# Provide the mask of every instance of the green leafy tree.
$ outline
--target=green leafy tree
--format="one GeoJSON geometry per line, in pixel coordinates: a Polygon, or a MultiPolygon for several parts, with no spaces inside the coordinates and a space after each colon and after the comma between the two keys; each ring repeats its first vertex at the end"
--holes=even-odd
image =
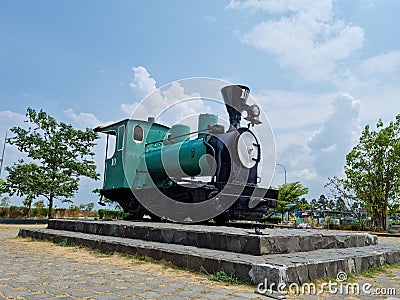
{"type": "Polygon", "coordinates": [[[35,193],[37,186],[41,181],[36,181],[40,175],[40,168],[36,164],[32,163],[24,163],[23,160],[19,160],[17,164],[15,164],[13,168],[8,168],[9,172],[5,186],[6,187],[8,186],[10,190],[10,195],[16,194],[18,196],[24,196],[23,204],[26,209],[25,210],[26,216],[28,216],[33,201],[37,196],[35,193]]]}
{"type": "Polygon", "coordinates": [[[299,181],[295,182],[289,183],[284,184],[279,187],[278,201],[278,205],[277,210],[281,215],[283,221],[283,216],[285,212],[289,210],[288,206],[291,204],[296,206],[297,204],[301,203],[301,199],[300,197],[307,194],[308,192],[308,188],[302,186],[300,182],[299,181]]]}
{"type": "Polygon", "coordinates": [[[314,211],[317,209],[318,203],[317,205],[317,200],[314,198],[313,198],[310,203],[310,209],[314,211]]]}
{"type": "Polygon", "coordinates": [[[38,214],[41,215],[42,211],[44,208],[45,207],[44,202],[43,200],[39,200],[33,203],[34,207],[38,210],[38,214]]]}
{"type": "Polygon", "coordinates": [[[0,178],[0,195],[4,193],[3,192],[5,191],[5,181],[4,180],[0,178]]]}
{"type": "Polygon", "coordinates": [[[324,194],[321,194],[317,201],[317,207],[319,211],[325,211],[327,209],[328,205],[328,200],[324,194]]]}
{"type": "Polygon", "coordinates": [[[376,230],[383,230],[388,228],[387,219],[389,201],[397,202],[400,195],[400,115],[398,115],[395,121],[384,127],[383,122],[379,120],[376,126],[376,131],[371,130],[368,124],[362,133],[359,142],[346,157],[346,162],[345,171],[347,179],[347,183],[346,187],[353,190],[359,200],[368,210],[371,216],[372,223],[376,230]]]}
{"type": "Polygon", "coordinates": [[[335,176],[336,177],[330,178],[328,178],[328,182],[324,187],[329,189],[330,191],[330,197],[334,198],[337,204],[339,202],[341,203],[338,205],[343,205],[344,202],[345,207],[349,207],[350,208],[357,202],[357,198],[353,190],[347,188],[348,183],[346,179],[339,178],[335,176]]]}
{"type": "Polygon", "coordinates": [[[334,200],[333,199],[329,199],[328,202],[328,206],[329,210],[334,210],[336,205],[334,200]]]}
{"type": "Polygon", "coordinates": [[[384,230],[388,228],[387,217],[390,203],[398,203],[400,194],[400,115],[398,115],[395,120],[385,127],[380,119],[376,125],[376,130],[371,130],[369,124],[365,127],[357,144],[346,157],[345,173],[346,178],[333,180],[338,186],[339,193],[356,202],[362,207],[367,209],[371,217],[373,226],[375,230],[384,230]]]}
{"type": "Polygon", "coordinates": [[[33,204],[35,208],[39,209],[43,209],[45,205],[44,206],[44,202],[43,200],[39,200],[37,201],[33,204]]]}
{"type": "Polygon", "coordinates": [[[59,198],[62,202],[69,201],[79,188],[79,180],[82,175],[97,180],[99,176],[96,172],[96,168],[93,158],[94,154],[91,150],[98,135],[93,130],[88,128],[84,131],[75,129],[70,125],[63,123],[59,123],[52,117],[48,115],[42,110],[38,112],[28,107],[26,117],[30,127],[26,129],[19,127],[13,127],[10,131],[16,135],[7,141],[16,147],[34,161],[29,163],[20,160],[12,166],[6,168],[9,173],[6,184],[7,190],[11,195],[15,193],[32,200],[39,196],[43,196],[48,200],[49,206],[48,218],[52,218],[54,199],[59,198]]]}
{"type": "Polygon", "coordinates": [[[6,196],[7,197],[3,197],[0,201],[0,207],[6,208],[10,207],[10,198],[6,196]]]}
{"type": "Polygon", "coordinates": [[[79,207],[80,210],[88,211],[92,211],[95,205],[95,203],[89,203],[85,204],[81,204],[79,207]]]}
{"type": "Polygon", "coordinates": [[[399,219],[400,221],[400,216],[399,216],[396,214],[400,212],[400,203],[395,203],[391,202],[393,203],[389,203],[388,207],[389,215],[390,216],[394,219],[398,221],[399,219]]]}
{"type": "MultiPolygon", "coordinates": [[[[296,200],[295,203],[295,208],[300,211],[303,211],[311,208],[311,205],[307,202],[306,198],[302,197],[303,198],[298,198],[297,202],[296,200]]],[[[308,193],[308,188],[307,191],[308,193]]]]}
{"type": "Polygon", "coordinates": [[[45,216],[44,210],[45,204],[44,205],[44,200],[38,200],[33,203],[33,205],[36,209],[37,213],[36,214],[37,217],[41,217],[45,216]]]}
{"type": "Polygon", "coordinates": [[[335,208],[336,211],[339,211],[344,212],[348,210],[347,206],[345,202],[342,198],[338,198],[336,201],[335,208]]]}

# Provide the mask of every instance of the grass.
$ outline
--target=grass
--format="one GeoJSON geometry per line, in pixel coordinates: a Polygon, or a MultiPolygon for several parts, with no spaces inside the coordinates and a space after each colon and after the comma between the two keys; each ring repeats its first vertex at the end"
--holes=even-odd
{"type": "Polygon", "coordinates": [[[58,246],[65,247],[71,246],[71,243],[66,239],[62,240],[62,241],[57,243],[58,246]]]}
{"type": "MultiPolygon", "coordinates": [[[[144,262],[158,263],[161,261],[158,261],[148,256],[140,254],[132,254],[120,253],[120,255],[128,259],[135,259],[144,262]]],[[[167,263],[166,261],[165,263],[167,263]]]]}
{"type": "Polygon", "coordinates": [[[96,250],[92,250],[91,252],[94,256],[102,258],[103,257],[109,257],[114,255],[114,252],[110,251],[96,250]]]}
{"type": "MultiPolygon", "coordinates": [[[[115,254],[111,251],[106,251],[94,249],[90,249],[92,254],[93,255],[97,257],[109,257],[115,254]]],[[[82,246],[72,244],[71,242],[66,239],[63,240],[55,244],[62,247],[75,247],[75,246],[80,248],[82,246]]]]}
{"type": "Polygon", "coordinates": [[[387,265],[384,265],[380,267],[373,267],[369,269],[365,270],[361,273],[361,277],[362,276],[370,278],[373,278],[380,273],[383,273],[388,274],[389,272],[387,265]]]}
{"type": "Polygon", "coordinates": [[[209,274],[209,278],[212,280],[229,284],[242,284],[242,282],[235,276],[227,273],[223,270],[220,270],[213,274],[209,274]]]}
{"type": "Polygon", "coordinates": [[[191,270],[186,267],[179,267],[175,266],[172,262],[166,261],[164,260],[158,261],[148,256],[139,254],[129,254],[121,253],[119,254],[127,259],[135,259],[140,261],[161,264],[164,269],[170,268],[177,269],[189,272],[197,275],[206,273],[207,277],[211,280],[221,282],[228,284],[233,284],[248,285],[248,284],[239,280],[236,276],[229,274],[223,270],[218,271],[214,274],[210,274],[204,270],[202,272],[198,272],[191,270]]]}
{"type": "MultiPolygon", "coordinates": [[[[162,260],[158,261],[148,256],[139,254],[129,254],[119,253],[124,257],[128,259],[135,259],[145,263],[145,262],[161,264],[164,269],[169,268],[179,269],[190,272],[196,274],[206,273],[206,276],[211,280],[228,284],[235,285],[239,284],[243,284],[247,285],[246,283],[239,280],[235,275],[227,273],[225,270],[220,270],[212,274],[209,273],[204,270],[200,273],[183,267],[178,267],[174,265],[170,262],[162,260]]],[[[400,263],[389,265],[385,265],[378,267],[374,267],[363,271],[360,275],[353,274],[347,274],[346,282],[352,283],[357,282],[360,276],[369,278],[373,278],[378,275],[383,273],[387,276],[392,277],[394,276],[391,271],[391,269],[395,269],[400,267],[400,263]]],[[[99,250],[93,250],[92,252],[95,256],[102,257],[108,257],[114,255],[114,252],[107,252],[99,250]]],[[[65,247],[74,246],[66,239],[57,243],[58,247],[59,246],[65,247]]],[[[314,283],[323,282],[337,282],[336,278],[328,276],[321,281],[317,281],[314,283]]]]}
{"type": "Polygon", "coordinates": [[[337,279],[330,276],[326,276],[328,277],[323,278],[323,282],[328,282],[326,283],[331,282],[335,282],[336,280],[337,279]]]}
{"type": "Polygon", "coordinates": [[[347,278],[345,282],[351,283],[355,283],[357,280],[356,276],[354,274],[350,273],[348,273],[347,276],[347,278]]]}
{"type": "Polygon", "coordinates": [[[395,269],[399,267],[400,267],[400,263],[394,263],[396,264],[386,265],[385,266],[386,268],[391,269],[395,269]]]}
{"type": "Polygon", "coordinates": [[[146,262],[161,264],[164,269],[171,268],[186,271],[194,274],[201,275],[205,273],[207,277],[211,280],[221,282],[227,284],[246,285],[250,285],[239,280],[236,276],[229,274],[223,270],[218,271],[214,274],[210,274],[203,269],[203,272],[199,272],[189,269],[186,267],[177,267],[171,262],[163,260],[159,261],[152,258],[148,256],[139,254],[127,254],[121,253],[119,254],[128,259],[136,259],[141,261],[146,262]]]}

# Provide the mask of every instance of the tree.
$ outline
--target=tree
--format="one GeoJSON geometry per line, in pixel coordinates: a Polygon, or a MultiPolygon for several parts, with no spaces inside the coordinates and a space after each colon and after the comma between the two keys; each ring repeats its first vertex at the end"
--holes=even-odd
{"type": "Polygon", "coordinates": [[[33,204],[35,208],[39,210],[43,210],[44,206],[44,202],[43,200],[39,200],[37,201],[33,204]]]}
{"type": "Polygon", "coordinates": [[[308,193],[308,188],[302,186],[300,182],[298,181],[296,182],[288,183],[284,184],[279,187],[278,201],[278,205],[277,210],[281,213],[282,219],[283,221],[283,216],[286,211],[288,211],[288,205],[293,204],[291,205],[295,206],[302,202],[300,201],[300,197],[308,193]]]}
{"type": "Polygon", "coordinates": [[[348,209],[345,202],[342,198],[338,198],[336,201],[335,208],[336,211],[340,211],[343,212],[347,211],[348,209]]]}
{"type": "Polygon", "coordinates": [[[33,205],[37,210],[37,216],[39,217],[43,217],[44,215],[43,208],[44,210],[45,205],[43,200],[39,200],[35,202],[34,201],[33,205]]]}
{"type": "Polygon", "coordinates": [[[3,197],[0,201],[0,207],[8,208],[10,205],[10,201],[9,197],[5,196],[7,197],[3,197]]]}
{"type": "Polygon", "coordinates": [[[348,184],[348,182],[344,179],[335,176],[332,178],[328,178],[328,183],[323,187],[328,188],[329,188],[330,192],[330,196],[332,197],[338,202],[344,203],[345,207],[352,207],[355,202],[356,202],[357,198],[353,190],[347,188],[348,184]]]}
{"type": "Polygon", "coordinates": [[[349,198],[357,202],[368,210],[375,230],[383,230],[388,228],[387,219],[389,204],[393,203],[397,203],[400,195],[400,115],[398,115],[395,121],[384,127],[383,123],[380,119],[376,125],[376,131],[370,129],[369,125],[365,126],[358,143],[350,152],[346,157],[345,174],[347,178],[335,180],[340,183],[339,190],[349,198]]]}
{"type": "Polygon", "coordinates": [[[314,211],[317,209],[318,203],[317,205],[317,200],[314,198],[313,198],[310,203],[310,208],[313,212],[314,211]]]}
{"type": "Polygon", "coordinates": [[[395,219],[399,219],[399,216],[397,216],[397,213],[400,212],[400,203],[395,203],[391,202],[393,203],[389,203],[388,208],[389,216],[395,219]]]}
{"type": "Polygon", "coordinates": [[[333,199],[329,199],[331,200],[328,200],[328,207],[326,207],[330,210],[334,210],[336,205],[334,200],[333,199]]]}
{"type": "MultiPolygon", "coordinates": [[[[2,207],[6,208],[10,206],[10,201],[9,197],[2,197],[2,199],[0,201],[0,207],[2,207]]],[[[0,196],[6,191],[5,188],[5,182],[4,180],[0,178],[0,196]]]]}
{"type": "Polygon", "coordinates": [[[49,204],[48,218],[52,218],[52,210],[55,198],[60,198],[61,201],[68,201],[75,194],[79,187],[79,180],[81,176],[85,176],[97,180],[99,176],[96,172],[96,166],[93,160],[94,153],[90,149],[95,145],[94,141],[99,136],[93,130],[88,128],[84,131],[75,129],[70,125],[63,123],[59,123],[52,117],[48,115],[41,109],[39,113],[29,107],[26,114],[27,120],[30,126],[27,130],[20,127],[13,127],[10,131],[16,135],[7,141],[12,145],[16,145],[19,150],[26,153],[34,162],[26,163],[21,159],[12,166],[6,168],[9,173],[6,184],[6,188],[10,195],[16,194],[20,196],[24,196],[31,201],[41,195],[47,199],[49,204]]]}
{"type": "Polygon", "coordinates": [[[88,211],[92,211],[95,205],[95,203],[89,203],[85,204],[81,204],[79,207],[80,210],[88,211]]]}
{"type": "Polygon", "coordinates": [[[5,185],[5,181],[4,180],[0,178],[0,195],[3,194],[5,185]]]}
{"type": "Polygon", "coordinates": [[[23,200],[23,204],[25,207],[28,216],[33,201],[36,197],[35,191],[37,188],[37,186],[41,181],[36,180],[41,176],[39,165],[38,167],[35,163],[24,163],[23,160],[19,160],[17,164],[15,164],[13,168],[8,168],[9,173],[7,179],[7,183],[4,185],[10,187],[10,195],[16,194],[18,196],[25,196],[25,199],[23,200]]]}
{"type": "Polygon", "coordinates": [[[321,194],[317,202],[317,206],[318,210],[323,211],[325,211],[327,209],[328,205],[328,200],[324,194],[321,194]]]}
{"type": "MultiPolygon", "coordinates": [[[[295,202],[295,208],[300,211],[303,211],[311,208],[311,206],[308,202],[305,197],[300,198],[300,196],[295,202]]],[[[308,188],[307,191],[308,193],[308,188]]]]}

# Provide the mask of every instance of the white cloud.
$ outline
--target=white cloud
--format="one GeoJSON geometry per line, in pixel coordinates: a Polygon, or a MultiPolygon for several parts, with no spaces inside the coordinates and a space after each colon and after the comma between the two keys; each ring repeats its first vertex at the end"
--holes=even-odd
{"type": "Polygon", "coordinates": [[[11,124],[11,127],[18,126],[20,126],[26,118],[25,115],[18,113],[10,111],[0,111],[0,123],[1,129],[6,130],[8,130],[8,128],[11,124]]]}
{"type": "MultiPolygon", "coordinates": [[[[134,103],[130,104],[121,104],[121,109],[127,116],[131,116],[133,111],[137,110],[139,104],[145,97],[155,93],[156,89],[156,82],[150,75],[146,68],[142,66],[134,67],[133,66],[132,70],[134,74],[133,80],[129,85],[133,91],[134,103]]],[[[139,111],[140,115],[139,119],[144,119],[150,116],[154,116],[146,109],[143,111],[139,111]]]]}
{"type": "Polygon", "coordinates": [[[371,57],[364,61],[361,66],[362,70],[369,75],[392,75],[399,71],[400,65],[400,51],[391,51],[386,53],[371,57]]]}
{"type": "Polygon", "coordinates": [[[347,24],[342,20],[333,19],[332,1],[296,1],[292,0],[282,1],[273,1],[269,0],[261,1],[247,0],[249,1],[231,1],[230,8],[247,8],[260,9],[271,13],[280,14],[279,16],[257,25],[249,32],[243,35],[242,41],[251,45],[260,50],[276,55],[281,66],[295,69],[304,80],[317,81],[323,80],[334,72],[337,66],[338,62],[348,57],[363,46],[364,34],[362,27],[347,24]]]}
{"type": "Polygon", "coordinates": [[[307,144],[310,150],[310,154],[314,159],[314,166],[318,175],[325,177],[332,176],[343,172],[343,167],[345,163],[345,156],[355,144],[361,130],[359,116],[361,107],[360,102],[355,99],[347,93],[340,93],[335,99],[333,103],[334,111],[327,119],[320,130],[315,132],[307,144]]]}
{"type": "Polygon", "coordinates": [[[287,129],[296,130],[297,133],[300,134],[296,129],[308,126],[315,126],[322,123],[324,120],[324,116],[329,115],[332,111],[330,104],[334,95],[329,93],[324,94],[300,92],[293,92],[281,90],[268,90],[254,95],[254,97],[262,106],[262,108],[266,113],[274,130],[280,130],[287,129]]]}
{"type": "Polygon", "coordinates": [[[311,180],[317,177],[317,173],[314,171],[312,171],[307,168],[304,168],[302,169],[293,175],[299,178],[302,178],[306,180],[311,180]]]}
{"type": "MultiPolygon", "coordinates": [[[[128,117],[135,119],[141,119],[145,120],[150,116],[155,117],[158,122],[170,125],[187,118],[187,116],[194,115],[210,111],[210,109],[202,99],[200,94],[196,92],[190,93],[186,93],[184,88],[180,82],[173,82],[162,87],[156,89],[156,82],[145,68],[140,66],[132,69],[134,73],[134,77],[133,81],[130,85],[136,98],[134,103],[128,104],[122,104],[121,108],[128,117]]],[[[195,125],[192,119],[189,122],[192,127],[195,125]]]]}
{"type": "Polygon", "coordinates": [[[238,9],[245,9],[262,10],[268,12],[272,14],[281,14],[290,12],[295,13],[304,12],[311,15],[318,20],[329,20],[332,15],[332,1],[330,0],[308,1],[310,0],[278,0],[280,1],[272,0],[249,0],[243,1],[237,0],[233,0],[229,3],[228,7],[238,9]]]}
{"type": "Polygon", "coordinates": [[[70,119],[71,119],[74,125],[81,128],[88,128],[86,127],[92,128],[96,127],[100,125],[104,125],[103,122],[99,121],[95,115],[91,113],[87,113],[81,112],[77,115],[72,108],[70,108],[63,111],[63,113],[70,119]]]}
{"type": "Polygon", "coordinates": [[[132,70],[134,72],[134,76],[133,81],[129,84],[132,89],[134,93],[135,100],[139,101],[143,98],[151,93],[155,90],[156,90],[156,81],[151,77],[146,68],[142,66],[137,66],[139,67],[133,67],[132,70]]]}
{"type": "MultiPolygon", "coordinates": [[[[321,114],[312,126],[309,124],[315,120],[304,119],[294,121],[281,116],[281,123],[287,123],[298,126],[295,128],[282,128],[275,132],[277,148],[277,162],[285,165],[287,172],[287,178],[288,182],[295,181],[301,181],[304,185],[310,189],[309,193],[309,197],[316,197],[323,192],[323,187],[329,177],[342,174],[346,155],[356,143],[361,130],[359,117],[361,107],[360,102],[347,93],[341,93],[335,96],[329,95],[324,96],[325,101],[319,106],[314,106],[312,100],[308,109],[309,113],[302,112],[309,116],[321,114]],[[325,110],[321,110],[321,106],[326,106],[325,110]],[[311,126],[314,130],[309,130],[311,126]]],[[[278,166],[273,183],[276,186],[283,183],[282,173],[278,166]]],[[[284,105],[289,112],[282,110],[282,115],[287,115],[294,116],[294,115],[299,106],[295,105],[290,108],[289,105],[284,105]]],[[[301,103],[307,99],[306,94],[302,97],[301,103]]],[[[313,99],[310,94],[308,99],[313,99]]],[[[274,115],[278,112],[274,110],[274,115]]]]}

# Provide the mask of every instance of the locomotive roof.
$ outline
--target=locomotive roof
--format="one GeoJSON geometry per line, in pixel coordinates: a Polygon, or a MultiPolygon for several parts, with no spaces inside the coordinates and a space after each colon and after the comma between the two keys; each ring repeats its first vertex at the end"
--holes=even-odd
{"type": "MultiPolygon", "coordinates": [[[[93,129],[96,132],[103,132],[109,128],[114,127],[115,125],[127,123],[129,121],[134,121],[142,123],[151,123],[149,122],[144,120],[132,119],[124,119],[117,122],[110,124],[104,126],[100,125],[93,129]]],[[[169,127],[165,125],[153,122],[152,124],[153,124],[169,129],[169,127]]]]}

